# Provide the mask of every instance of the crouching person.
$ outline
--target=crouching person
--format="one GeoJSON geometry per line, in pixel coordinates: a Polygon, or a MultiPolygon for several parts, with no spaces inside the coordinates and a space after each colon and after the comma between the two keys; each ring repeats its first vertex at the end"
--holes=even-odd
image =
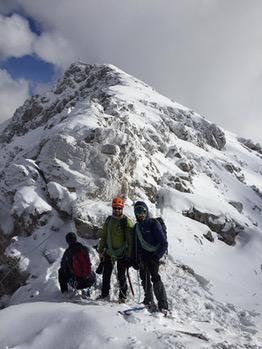
{"type": "MultiPolygon", "coordinates": [[[[70,232],[66,235],[66,242],[68,243],[68,247],[64,253],[61,262],[61,266],[58,272],[58,276],[60,287],[61,293],[68,297],[68,285],[72,286],[75,289],[79,290],[88,289],[95,283],[96,279],[96,275],[91,269],[91,264],[89,256],[89,249],[77,241],[76,233],[70,232]]],[[[85,295],[89,296],[88,291],[85,295]]]]}
{"type": "Polygon", "coordinates": [[[145,295],[143,303],[149,306],[153,311],[155,306],[153,295],[153,290],[158,303],[158,310],[164,313],[167,313],[168,307],[167,297],[164,285],[159,274],[159,261],[167,249],[167,241],[165,235],[161,226],[156,219],[150,218],[147,205],[141,201],[137,201],[134,206],[134,211],[137,222],[134,228],[135,235],[134,240],[134,252],[136,261],[139,267],[140,276],[145,295]]]}

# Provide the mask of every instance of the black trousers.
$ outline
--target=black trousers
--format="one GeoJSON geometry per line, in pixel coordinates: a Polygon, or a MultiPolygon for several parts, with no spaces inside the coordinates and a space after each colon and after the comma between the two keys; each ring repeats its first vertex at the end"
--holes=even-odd
{"type": "Polygon", "coordinates": [[[140,276],[145,295],[144,303],[148,304],[153,301],[153,290],[158,303],[158,309],[168,309],[167,297],[164,285],[159,274],[159,261],[153,258],[148,257],[146,260],[141,260],[139,270],[140,276]]]}
{"type": "Polygon", "coordinates": [[[89,278],[85,279],[81,278],[76,278],[71,275],[69,275],[66,273],[64,271],[61,267],[58,271],[58,278],[61,292],[63,293],[68,291],[68,285],[70,282],[71,286],[72,286],[77,289],[82,289],[90,287],[94,284],[96,280],[96,276],[94,272],[92,271],[89,278]]]}
{"type": "MultiPolygon", "coordinates": [[[[110,287],[110,282],[113,269],[113,264],[111,258],[107,255],[104,261],[104,266],[102,278],[102,297],[105,297],[109,295],[110,287]]],[[[127,291],[128,287],[127,288],[126,273],[126,266],[121,260],[117,260],[116,262],[117,268],[117,277],[119,284],[119,298],[126,298],[127,291]]]]}

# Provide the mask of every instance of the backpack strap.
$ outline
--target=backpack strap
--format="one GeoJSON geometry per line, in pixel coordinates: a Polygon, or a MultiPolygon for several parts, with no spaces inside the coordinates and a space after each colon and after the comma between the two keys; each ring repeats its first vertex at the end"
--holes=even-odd
{"type": "Polygon", "coordinates": [[[107,244],[108,248],[107,251],[109,255],[115,259],[116,259],[123,256],[124,253],[127,248],[127,238],[126,234],[127,228],[127,217],[122,218],[119,223],[120,223],[120,226],[123,231],[125,236],[125,240],[124,245],[117,249],[113,249],[112,244],[112,218],[113,217],[109,216],[106,221],[107,227],[107,244]]]}
{"type": "Polygon", "coordinates": [[[127,241],[127,232],[128,224],[128,220],[127,216],[123,216],[123,217],[120,221],[120,226],[123,232],[124,232],[125,238],[127,241]]]}
{"type": "Polygon", "coordinates": [[[143,235],[140,228],[138,223],[137,223],[135,228],[136,230],[136,234],[143,249],[147,251],[148,252],[156,252],[159,247],[159,244],[158,244],[155,246],[151,245],[151,244],[144,240],[143,235]]]}

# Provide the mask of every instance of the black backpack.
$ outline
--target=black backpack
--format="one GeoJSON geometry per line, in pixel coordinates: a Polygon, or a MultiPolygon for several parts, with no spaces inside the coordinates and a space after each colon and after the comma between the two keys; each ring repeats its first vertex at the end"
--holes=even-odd
{"type": "MultiPolygon", "coordinates": [[[[166,239],[167,242],[167,228],[165,223],[162,217],[155,217],[157,218],[152,218],[153,223],[154,222],[158,222],[161,225],[164,235],[166,239]]],[[[165,253],[165,256],[169,255],[168,254],[168,247],[165,253]]]]}

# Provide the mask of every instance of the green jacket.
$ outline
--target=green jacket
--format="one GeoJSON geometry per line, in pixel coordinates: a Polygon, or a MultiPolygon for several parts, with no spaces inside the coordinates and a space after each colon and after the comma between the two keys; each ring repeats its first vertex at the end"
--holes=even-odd
{"type": "Polygon", "coordinates": [[[111,228],[111,244],[113,249],[115,250],[119,249],[125,245],[126,242],[127,247],[123,254],[129,256],[127,257],[132,257],[133,241],[133,227],[134,225],[131,219],[127,218],[127,225],[126,232],[123,231],[120,221],[127,216],[123,215],[120,219],[113,216],[109,216],[103,226],[102,235],[99,243],[98,250],[99,253],[103,253],[105,251],[107,254],[112,255],[109,248],[108,243],[108,237],[110,226],[111,228]]]}

